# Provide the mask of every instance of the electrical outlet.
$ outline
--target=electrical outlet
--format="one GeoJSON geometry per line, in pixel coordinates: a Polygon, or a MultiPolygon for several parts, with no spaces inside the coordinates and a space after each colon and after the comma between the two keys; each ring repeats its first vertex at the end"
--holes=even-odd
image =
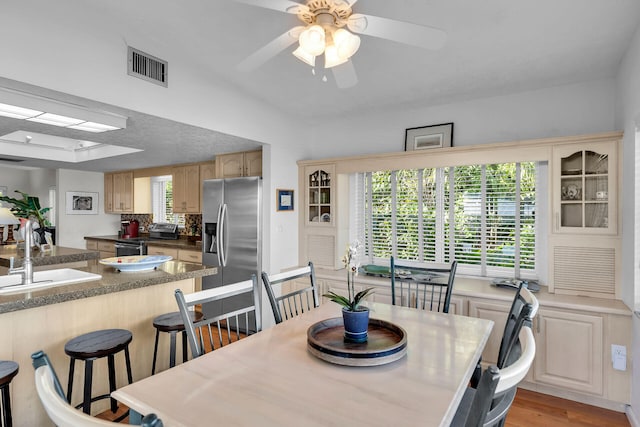
{"type": "Polygon", "coordinates": [[[612,360],[613,367],[615,370],[624,371],[626,370],[626,346],[612,344],[611,348],[612,360]]]}

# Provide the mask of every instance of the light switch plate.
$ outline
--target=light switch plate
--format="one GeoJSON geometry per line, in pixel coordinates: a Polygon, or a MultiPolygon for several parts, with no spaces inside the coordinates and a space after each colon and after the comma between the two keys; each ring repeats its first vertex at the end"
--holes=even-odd
{"type": "Polygon", "coordinates": [[[626,371],[626,347],[621,345],[617,345],[613,344],[611,348],[613,368],[620,371],[626,371]]]}

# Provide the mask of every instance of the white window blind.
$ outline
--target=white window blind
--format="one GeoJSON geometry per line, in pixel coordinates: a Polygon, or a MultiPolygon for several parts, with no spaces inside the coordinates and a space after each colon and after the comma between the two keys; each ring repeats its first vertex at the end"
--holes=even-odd
{"type": "Polygon", "coordinates": [[[529,162],[388,171],[381,171],[358,174],[354,182],[359,188],[351,193],[356,199],[357,218],[352,223],[360,229],[355,235],[362,237],[369,262],[385,264],[391,255],[406,263],[449,263],[455,258],[460,272],[473,275],[537,278],[535,258],[536,163],[529,162]]]}
{"type": "Polygon", "coordinates": [[[180,227],[184,227],[185,223],[185,218],[184,214],[173,214],[172,176],[168,175],[169,176],[162,176],[152,177],[151,181],[152,201],[152,205],[153,217],[155,222],[160,222],[177,223],[180,227]]]}

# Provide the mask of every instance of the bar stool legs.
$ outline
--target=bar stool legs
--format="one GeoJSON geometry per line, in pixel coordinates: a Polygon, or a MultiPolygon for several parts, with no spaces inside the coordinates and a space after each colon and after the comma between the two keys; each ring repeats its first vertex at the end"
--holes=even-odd
{"type": "Polygon", "coordinates": [[[0,380],[2,419],[1,425],[4,427],[12,427],[12,418],[9,386],[12,380],[18,373],[19,369],[19,365],[12,361],[0,361],[0,380]]]}
{"type": "MultiPolygon", "coordinates": [[[[170,354],[169,368],[174,367],[176,363],[176,344],[178,331],[182,333],[182,361],[184,362],[188,359],[187,346],[187,337],[181,316],[179,312],[171,312],[156,317],[153,321],[153,325],[156,329],[153,360],[152,365],[152,375],[154,375],[156,370],[156,366],[158,346],[160,332],[168,332],[170,335],[170,354]]],[[[200,321],[203,317],[202,312],[193,312],[191,316],[193,322],[200,321]]]]}
{"type": "Polygon", "coordinates": [[[75,338],[65,344],[65,353],[70,356],[70,362],[67,395],[67,401],[71,403],[76,358],[85,362],[83,400],[76,408],[82,407],[82,411],[90,415],[91,403],[106,398],[110,398],[110,409],[114,414],[117,410],[117,401],[108,394],[92,397],[93,362],[97,359],[107,356],[109,388],[110,392],[116,391],[115,354],[124,350],[128,383],[133,383],[129,350],[128,346],[132,339],[131,332],[120,329],[112,329],[87,333],[75,338]]]}

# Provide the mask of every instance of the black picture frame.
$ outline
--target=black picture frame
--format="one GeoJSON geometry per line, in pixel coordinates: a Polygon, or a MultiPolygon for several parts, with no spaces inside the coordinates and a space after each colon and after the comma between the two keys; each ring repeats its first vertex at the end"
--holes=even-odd
{"type": "Polygon", "coordinates": [[[294,190],[290,189],[277,189],[276,192],[277,195],[276,200],[277,211],[294,211],[294,190]]]}
{"type": "Polygon", "coordinates": [[[409,128],[405,129],[405,151],[414,151],[427,149],[442,148],[453,146],[453,122],[419,127],[409,128]]]}

